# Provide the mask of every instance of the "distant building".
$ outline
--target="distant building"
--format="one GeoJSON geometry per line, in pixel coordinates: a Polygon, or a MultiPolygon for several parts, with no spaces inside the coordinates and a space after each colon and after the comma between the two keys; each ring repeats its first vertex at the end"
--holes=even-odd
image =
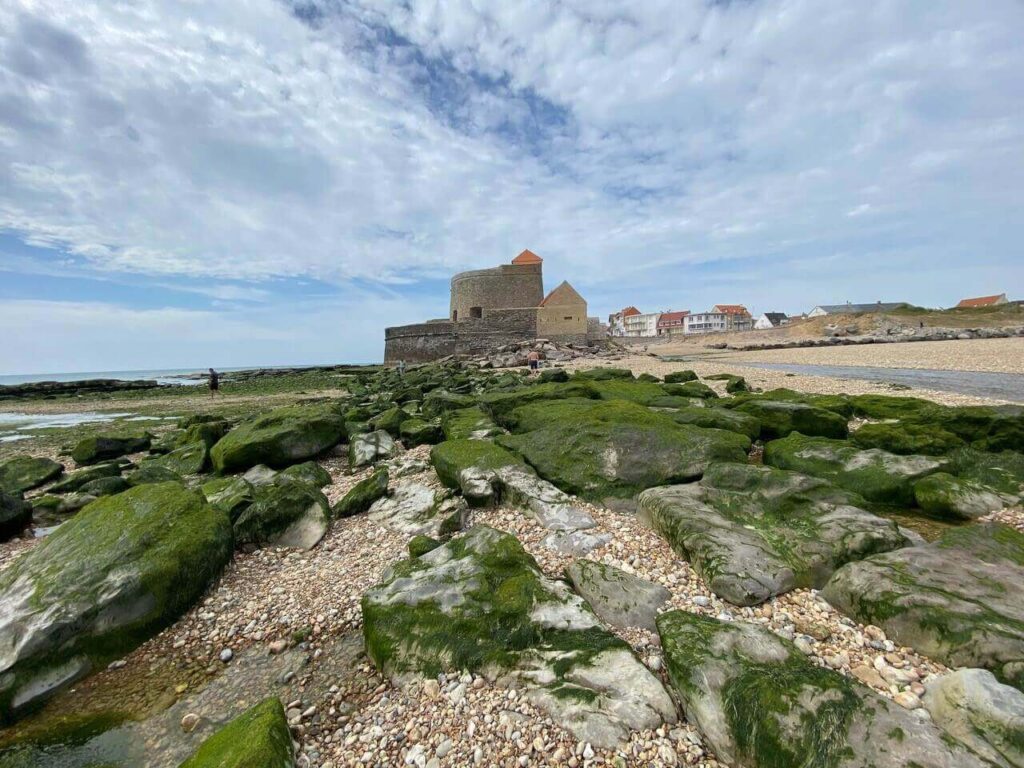
{"type": "Polygon", "coordinates": [[[811,311],[807,313],[807,318],[841,314],[860,314],[874,312],[886,312],[895,310],[908,304],[905,302],[897,302],[891,303],[875,302],[877,303],[857,304],[849,303],[837,305],[821,305],[814,307],[811,311]]]}
{"type": "Polygon", "coordinates": [[[741,305],[723,304],[717,304],[710,310],[714,313],[720,313],[726,315],[726,330],[739,331],[751,330],[753,326],[753,319],[750,313],[745,306],[741,305]]]}
{"type": "Polygon", "coordinates": [[[657,323],[657,336],[669,336],[678,333],[684,333],[684,318],[691,313],[688,311],[668,312],[662,313],[657,323]]]}
{"type": "Polygon", "coordinates": [[[955,308],[978,308],[1002,305],[1007,303],[1007,298],[1005,293],[997,295],[964,299],[957,304],[955,308]]]}
{"type": "Polygon", "coordinates": [[[657,336],[657,324],[662,314],[661,312],[647,313],[640,313],[639,311],[634,314],[624,315],[623,322],[626,337],[653,337],[657,336]]]}
{"type": "Polygon", "coordinates": [[[722,312],[708,312],[689,314],[684,319],[684,334],[700,334],[718,332],[723,332],[728,330],[728,315],[722,312]]]}
{"type": "Polygon", "coordinates": [[[635,306],[630,306],[609,315],[608,322],[609,335],[621,337],[626,336],[625,327],[625,318],[632,316],[639,315],[640,311],[635,306]]]}
{"type": "Polygon", "coordinates": [[[763,313],[755,322],[753,326],[755,330],[765,330],[781,326],[788,323],[788,318],[785,313],[773,312],[763,313]]]}

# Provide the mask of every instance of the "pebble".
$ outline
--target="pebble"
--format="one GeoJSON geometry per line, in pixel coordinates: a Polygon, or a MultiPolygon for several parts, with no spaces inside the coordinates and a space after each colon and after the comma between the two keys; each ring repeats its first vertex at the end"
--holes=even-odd
{"type": "Polygon", "coordinates": [[[229,648],[225,648],[220,652],[219,657],[222,662],[226,663],[230,661],[233,657],[233,651],[229,648]]]}

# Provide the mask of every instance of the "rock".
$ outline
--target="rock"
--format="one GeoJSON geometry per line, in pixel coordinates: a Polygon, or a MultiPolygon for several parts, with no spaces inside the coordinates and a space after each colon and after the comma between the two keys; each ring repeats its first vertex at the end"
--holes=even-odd
{"type": "Polygon", "coordinates": [[[125,479],[119,476],[100,478],[90,481],[82,486],[80,490],[81,493],[95,497],[108,496],[120,493],[132,487],[125,479]]]}
{"type": "Polygon", "coordinates": [[[960,438],[936,425],[927,426],[911,423],[882,423],[866,423],[851,434],[851,442],[863,449],[874,448],[901,455],[919,455],[940,456],[965,445],[960,438]]]}
{"type": "Polygon", "coordinates": [[[1024,602],[1020,590],[1006,587],[1024,583],[1024,535],[1007,526],[994,523],[982,523],[947,530],[937,542],[881,554],[845,566],[836,571],[822,591],[822,596],[839,610],[861,622],[881,627],[889,638],[947,665],[979,667],[994,671],[1001,679],[1018,687],[1024,686],[1024,602]]]}
{"type": "Polygon", "coordinates": [[[147,459],[139,464],[140,468],[147,466],[157,467],[169,470],[180,476],[200,474],[209,467],[209,448],[205,442],[201,441],[194,442],[185,444],[163,455],[147,459]]]}
{"type": "Polygon", "coordinates": [[[181,730],[185,733],[191,733],[196,729],[202,720],[201,716],[195,713],[186,713],[182,718],[180,722],[181,730]]]}
{"type": "Polygon", "coordinates": [[[760,435],[761,429],[760,421],[755,417],[738,411],[715,407],[685,407],[672,411],[667,411],[666,415],[678,423],[687,424],[705,428],[723,429],[743,434],[755,441],[760,435]]]}
{"type": "Polygon", "coordinates": [[[741,376],[732,376],[727,380],[726,391],[729,394],[734,394],[748,392],[751,390],[746,380],[741,376]]]}
{"type": "Polygon", "coordinates": [[[472,439],[484,439],[499,434],[503,432],[479,406],[474,406],[446,412],[442,418],[442,428],[445,440],[472,439]]]}
{"type": "Polygon", "coordinates": [[[233,651],[229,648],[225,648],[220,652],[219,657],[222,662],[226,663],[230,661],[233,657],[233,651]]]}
{"type": "Polygon", "coordinates": [[[942,471],[919,479],[913,487],[915,501],[920,508],[929,514],[934,516],[968,520],[975,519],[995,510],[1003,509],[1005,502],[1001,496],[970,480],[962,480],[942,471]]]}
{"type": "Polygon", "coordinates": [[[293,768],[295,764],[291,735],[281,701],[275,697],[267,699],[244,712],[205,740],[194,754],[178,768],[293,768]]]}
{"type": "Polygon", "coordinates": [[[752,416],[760,421],[762,437],[766,440],[773,440],[786,437],[795,431],[803,435],[842,439],[848,435],[847,419],[835,412],[802,403],[778,401],[767,399],[749,399],[736,406],[735,410],[752,416]]]}
{"type": "Polygon", "coordinates": [[[362,600],[367,655],[386,673],[395,676],[419,674],[433,679],[439,672],[459,670],[482,674],[500,684],[524,689],[525,699],[549,712],[553,718],[579,738],[600,746],[614,747],[633,730],[652,728],[677,719],[668,693],[622,641],[604,628],[587,605],[562,582],[547,578],[514,537],[486,526],[476,526],[464,535],[418,558],[399,562],[385,573],[382,583],[367,591],[362,600]]]}
{"type": "Polygon", "coordinates": [[[847,562],[905,545],[906,541],[895,523],[862,510],[860,498],[827,482],[801,474],[747,464],[711,464],[700,483],[652,488],[639,495],[640,511],[682,557],[687,558],[715,594],[737,605],[752,605],[799,587],[821,588],[835,569],[847,562]]]}
{"type": "Polygon", "coordinates": [[[106,462],[78,470],[66,476],[48,489],[48,493],[63,494],[79,490],[88,483],[101,478],[121,476],[122,465],[116,462],[106,462]]]}
{"type": "Polygon", "coordinates": [[[595,534],[582,530],[573,530],[571,531],[554,531],[546,536],[541,542],[542,546],[551,550],[579,557],[607,544],[612,540],[612,535],[605,533],[595,534]]]}
{"type": "Polygon", "coordinates": [[[434,446],[430,453],[431,461],[441,481],[450,488],[460,490],[469,504],[481,507],[494,501],[499,490],[493,486],[496,480],[495,469],[507,466],[524,465],[520,457],[488,440],[459,439],[445,441],[434,446]]]}
{"type": "Polygon", "coordinates": [[[90,437],[82,440],[73,448],[71,455],[75,462],[80,466],[95,464],[129,454],[148,450],[151,442],[151,436],[147,434],[137,435],[107,434],[90,437]]]}
{"type": "Polygon", "coordinates": [[[400,430],[400,436],[406,446],[413,446],[425,444],[436,444],[445,439],[440,419],[429,421],[417,418],[409,418],[402,422],[400,430]]]}
{"type": "Polygon", "coordinates": [[[661,388],[664,392],[670,395],[679,397],[705,399],[717,399],[718,395],[712,388],[705,384],[695,381],[678,384],[667,383],[661,388]]]}
{"type": "Polygon", "coordinates": [[[400,437],[400,430],[403,422],[409,418],[409,414],[399,406],[394,406],[367,420],[372,431],[382,430],[386,432],[394,438],[400,437]]]}
{"type": "Polygon", "coordinates": [[[0,490],[0,542],[5,541],[20,533],[31,522],[33,507],[29,502],[25,501],[18,495],[12,495],[0,490]]]}
{"type": "Polygon", "coordinates": [[[34,489],[54,480],[62,474],[64,469],[63,465],[49,459],[24,455],[20,455],[10,459],[0,465],[0,492],[5,492],[9,494],[18,494],[34,489]]]}
{"type": "Polygon", "coordinates": [[[498,444],[520,453],[539,475],[566,492],[597,501],[610,497],[630,496],[648,487],[692,480],[701,476],[712,461],[744,461],[750,446],[749,438],[735,433],[678,424],[665,415],[633,403],[620,401],[563,400],[537,403],[517,409],[512,415],[522,433],[497,437],[498,444]]]}
{"type": "Polygon", "coordinates": [[[224,478],[217,478],[202,485],[201,489],[209,504],[213,507],[226,513],[234,524],[245,508],[253,501],[253,486],[243,477],[228,477],[224,478]]]}
{"type": "Polygon", "coordinates": [[[588,512],[573,504],[569,496],[547,481],[538,477],[525,466],[510,465],[498,468],[495,472],[496,484],[503,502],[525,508],[545,528],[556,531],[571,531],[593,527],[597,524],[588,512]]]}
{"type": "Polygon", "coordinates": [[[280,477],[289,477],[307,485],[320,489],[331,484],[332,480],[330,473],[313,460],[299,464],[293,465],[283,470],[279,474],[280,477]]]}
{"type": "Polygon", "coordinates": [[[373,503],[387,494],[389,483],[389,471],[385,468],[379,468],[368,477],[359,482],[349,490],[343,498],[336,503],[332,511],[333,515],[338,518],[350,517],[368,510],[373,503]]]}
{"type": "Polygon", "coordinates": [[[684,383],[698,380],[697,374],[691,370],[683,370],[681,371],[677,371],[666,374],[663,380],[667,384],[684,383]]]}
{"type": "Polygon", "coordinates": [[[912,506],[914,501],[914,484],[922,477],[941,470],[943,465],[932,458],[920,456],[901,456],[874,449],[861,450],[843,441],[807,437],[797,432],[784,439],[772,441],[765,446],[764,463],[777,468],[791,470],[822,478],[858,494],[868,501],[903,506],[912,506]]]}
{"type": "Polygon", "coordinates": [[[563,383],[569,381],[569,374],[564,368],[548,368],[540,372],[539,379],[539,383],[563,383]]]}
{"type": "Polygon", "coordinates": [[[379,499],[371,505],[368,512],[369,518],[403,534],[428,536],[438,539],[444,539],[463,528],[467,512],[464,501],[443,491],[436,491],[432,488],[412,480],[403,480],[394,484],[388,496],[379,499]]]}
{"type": "Polygon", "coordinates": [[[169,482],[181,482],[182,478],[180,474],[165,466],[160,466],[147,462],[143,462],[138,469],[125,476],[127,481],[133,487],[146,484],[169,482]]]}
{"type": "Polygon", "coordinates": [[[352,469],[375,463],[376,461],[394,456],[400,448],[386,431],[375,431],[354,436],[350,442],[349,451],[349,462],[352,469]]]}
{"type": "Polygon", "coordinates": [[[228,433],[214,445],[210,452],[214,469],[220,474],[243,471],[261,463],[274,468],[283,468],[315,457],[340,442],[345,434],[345,424],[342,417],[327,407],[311,405],[297,405],[278,408],[246,419],[228,433]]]}
{"type": "Polygon", "coordinates": [[[1024,768],[1024,695],[1019,690],[999,683],[989,671],[978,669],[961,669],[936,678],[927,684],[924,704],[935,723],[952,737],[995,765],[1024,768]]]}
{"type": "Polygon", "coordinates": [[[947,743],[938,729],[892,702],[832,670],[819,667],[790,643],[768,630],[746,622],[726,622],[677,610],[660,615],[657,622],[669,677],[683,705],[687,720],[698,727],[720,761],[738,768],[816,767],[871,768],[980,768],[985,764],[957,743],[947,743]]]}
{"type": "Polygon", "coordinates": [[[235,539],[237,544],[268,545],[309,549],[316,545],[326,533],[329,525],[330,507],[326,498],[316,487],[308,485],[282,473],[273,482],[254,487],[252,494],[252,501],[238,517],[234,524],[235,539]]]}
{"type": "Polygon", "coordinates": [[[566,569],[566,574],[577,592],[603,621],[617,627],[639,627],[651,630],[656,630],[655,621],[658,610],[671,596],[669,589],[632,575],[606,564],[579,558],[566,569]]]}
{"type": "Polygon", "coordinates": [[[18,716],[49,695],[128,652],[174,620],[198,598],[232,556],[232,531],[227,516],[210,508],[201,495],[174,483],[143,486],[95,501],[0,573],[0,601],[5,605],[0,620],[0,711],[6,719],[18,716]]]}
{"type": "Polygon", "coordinates": [[[442,545],[442,542],[428,536],[416,535],[410,539],[407,546],[410,558],[414,558],[419,557],[432,551],[442,545]]]}
{"type": "Polygon", "coordinates": [[[1013,451],[1006,451],[995,453],[977,451],[972,449],[964,449],[953,453],[948,458],[949,472],[964,481],[972,483],[997,493],[1009,504],[1015,504],[1024,498],[1024,453],[1013,451]]]}
{"type": "Polygon", "coordinates": [[[600,398],[600,394],[594,384],[585,380],[573,380],[565,383],[545,383],[520,388],[509,392],[497,392],[485,394],[480,400],[480,405],[496,424],[504,425],[506,419],[513,411],[522,406],[543,401],[560,400],[571,398],[577,399],[584,398],[595,399],[600,398]]]}

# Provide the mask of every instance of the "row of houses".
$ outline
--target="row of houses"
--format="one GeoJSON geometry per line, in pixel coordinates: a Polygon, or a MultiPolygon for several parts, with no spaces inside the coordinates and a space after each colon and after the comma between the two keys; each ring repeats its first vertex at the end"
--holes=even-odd
{"type": "Polygon", "coordinates": [[[745,306],[734,304],[720,304],[707,311],[694,313],[688,310],[644,313],[632,305],[609,316],[608,324],[611,335],[621,337],[649,337],[698,334],[777,327],[789,321],[784,313],[766,313],[755,320],[745,306]]]}

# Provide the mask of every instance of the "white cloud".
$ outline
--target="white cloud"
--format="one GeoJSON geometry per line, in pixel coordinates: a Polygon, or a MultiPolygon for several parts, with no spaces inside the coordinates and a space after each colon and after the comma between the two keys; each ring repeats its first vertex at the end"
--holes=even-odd
{"type": "MultiPolygon", "coordinates": [[[[1018,1],[752,0],[747,2],[566,0],[545,5],[528,0],[413,0],[401,5],[383,0],[315,0],[317,23],[303,22],[284,0],[235,2],[18,0],[0,7],[0,227],[36,244],[65,247],[100,271],[226,279],[309,278],[335,283],[368,279],[402,294],[411,282],[505,259],[527,245],[548,258],[550,279],[566,277],[610,305],[594,305],[596,312],[665,295],[665,286],[677,285],[672,304],[718,300],[687,281],[695,265],[729,261],[728,269],[761,274],[786,263],[785,283],[827,288],[828,272],[809,273],[821,255],[844,253],[851,260],[927,258],[941,274],[905,288],[929,292],[916,300],[940,303],[964,293],[1012,290],[1024,281],[1018,250],[1024,231],[1019,205],[1024,179],[1024,49],[1018,44],[1024,9],[1018,1]],[[979,267],[972,273],[951,275],[967,259],[979,267]]],[[[263,300],[264,282],[250,289],[213,282],[207,293],[220,300],[263,300]]],[[[852,273],[842,288],[854,299],[875,295],[879,274],[852,273]]],[[[375,344],[394,317],[367,304],[375,344]]],[[[749,303],[782,301],[780,294],[728,297],[749,303]]]]}

